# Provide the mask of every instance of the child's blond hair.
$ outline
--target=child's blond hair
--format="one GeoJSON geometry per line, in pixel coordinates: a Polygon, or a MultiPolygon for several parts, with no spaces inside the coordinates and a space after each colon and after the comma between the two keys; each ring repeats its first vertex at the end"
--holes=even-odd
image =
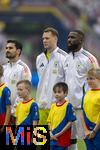
{"type": "Polygon", "coordinates": [[[30,81],[28,80],[21,80],[17,83],[17,87],[19,84],[25,84],[26,89],[29,91],[31,91],[32,85],[30,81]]]}
{"type": "Polygon", "coordinates": [[[89,70],[87,75],[90,76],[91,76],[99,80],[100,80],[100,68],[97,68],[89,70]]]}

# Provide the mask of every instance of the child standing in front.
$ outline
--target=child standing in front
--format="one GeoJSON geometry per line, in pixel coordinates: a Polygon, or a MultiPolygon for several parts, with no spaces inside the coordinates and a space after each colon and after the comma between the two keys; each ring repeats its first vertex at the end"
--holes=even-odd
{"type": "Polygon", "coordinates": [[[2,138],[4,130],[4,126],[9,124],[10,122],[11,107],[9,106],[11,106],[11,102],[10,99],[11,93],[9,89],[4,82],[3,84],[1,80],[1,79],[3,75],[3,68],[1,64],[0,67],[0,145],[3,145],[4,141],[4,140],[3,136],[2,138]]]}
{"type": "Polygon", "coordinates": [[[29,80],[22,80],[18,82],[17,85],[17,90],[19,98],[22,98],[23,100],[21,103],[20,101],[18,105],[17,105],[15,114],[16,120],[16,125],[37,125],[39,120],[39,116],[38,107],[37,103],[32,99],[34,98],[31,98],[31,84],[29,80]]]}
{"type": "Polygon", "coordinates": [[[100,68],[96,69],[93,69],[88,72],[87,79],[88,85],[90,86],[91,90],[88,91],[84,97],[82,105],[83,110],[82,117],[82,121],[85,133],[85,141],[87,149],[88,150],[100,150],[100,68]]]}
{"type": "MultiPolygon", "coordinates": [[[[31,82],[28,80],[22,80],[17,83],[17,89],[18,97],[22,99],[22,101],[18,103],[15,109],[15,113],[14,115],[16,119],[15,118],[16,122],[16,125],[19,126],[33,126],[33,129],[37,124],[38,126],[39,117],[39,113],[38,106],[37,104],[31,96],[31,92],[32,88],[31,82]]],[[[21,128],[20,133],[22,136],[23,146],[25,147],[18,147],[18,150],[22,149],[26,150],[30,148],[25,145],[24,144],[24,138],[23,133],[24,135],[24,130],[22,129],[21,128]]],[[[27,135],[27,144],[32,146],[31,149],[33,146],[33,131],[31,134],[31,137],[27,135]]],[[[18,141],[19,137],[18,137],[15,142],[17,142],[14,144],[18,144],[18,141]]]]}
{"type": "Polygon", "coordinates": [[[11,93],[9,89],[6,85],[5,83],[2,83],[1,78],[3,75],[3,68],[0,64],[0,124],[2,127],[0,130],[1,132],[3,130],[4,126],[4,125],[8,125],[10,121],[10,117],[11,109],[10,107],[11,103],[10,99],[11,93]]]}
{"type": "Polygon", "coordinates": [[[48,123],[50,131],[50,139],[51,137],[50,144],[50,150],[68,150],[68,146],[70,145],[71,137],[71,127],[74,120],[75,122],[76,118],[77,117],[75,117],[72,105],[66,100],[65,101],[65,96],[66,98],[68,92],[68,88],[67,84],[64,83],[64,82],[60,82],[55,85],[54,84],[53,90],[54,96],[56,100],[56,103],[52,104],[51,107],[50,112],[48,118],[48,123]]]}

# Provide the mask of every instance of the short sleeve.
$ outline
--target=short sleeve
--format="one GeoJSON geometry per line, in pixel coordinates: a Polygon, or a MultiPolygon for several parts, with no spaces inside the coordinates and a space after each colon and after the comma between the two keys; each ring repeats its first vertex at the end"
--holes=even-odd
{"type": "Polygon", "coordinates": [[[2,94],[3,98],[5,101],[5,105],[11,105],[11,98],[10,100],[11,96],[11,93],[9,88],[7,87],[5,87],[2,94]]]}
{"type": "Polygon", "coordinates": [[[73,105],[69,103],[67,107],[67,114],[68,122],[71,121],[75,121],[76,119],[76,118],[73,106],[71,106],[73,105]]]}
{"type": "Polygon", "coordinates": [[[39,119],[39,111],[37,103],[33,102],[31,106],[30,110],[32,121],[40,120],[39,119]]]}

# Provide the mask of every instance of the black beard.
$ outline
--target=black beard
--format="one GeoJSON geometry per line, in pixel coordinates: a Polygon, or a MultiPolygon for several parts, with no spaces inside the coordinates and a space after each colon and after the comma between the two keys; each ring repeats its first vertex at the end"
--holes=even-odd
{"type": "Polygon", "coordinates": [[[68,53],[72,52],[76,52],[79,46],[78,44],[73,44],[75,45],[68,46],[68,53]]]}
{"type": "Polygon", "coordinates": [[[11,59],[15,58],[15,56],[13,56],[6,54],[6,58],[11,59]]]}

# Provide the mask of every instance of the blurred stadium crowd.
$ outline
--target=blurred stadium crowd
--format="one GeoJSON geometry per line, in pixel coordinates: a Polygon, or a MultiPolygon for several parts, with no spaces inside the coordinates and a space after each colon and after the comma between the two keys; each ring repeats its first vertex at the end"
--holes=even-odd
{"type": "Polygon", "coordinates": [[[23,44],[24,48],[23,53],[23,58],[28,65],[34,73],[35,69],[35,61],[36,57],[42,50],[42,42],[41,38],[42,32],[45,27],[52,26],[56,28],[59,32],[59,41],[58,45],[66,51],[67,51],[67,46],[66,41],[67,35],[71,29],[80,29],[84,31],[86,36],[85,45],[86,48],[97,57],[99,62],[100,62],[100,12],[100,0],[47,0],[0,0],[0,62],[1,62],[5,63],[4,54],[4,50],[5,44],[7,39],[16,39],[20,40],[23,44]]]}

